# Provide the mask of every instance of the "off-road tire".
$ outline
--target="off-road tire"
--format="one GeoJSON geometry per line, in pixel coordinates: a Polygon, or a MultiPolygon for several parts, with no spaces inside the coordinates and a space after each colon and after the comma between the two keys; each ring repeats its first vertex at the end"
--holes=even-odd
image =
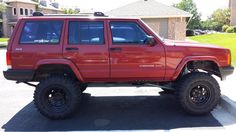
{"type": "Polygon", "coordinates": [[[40,82],[36,87],[36,89],[34,93],[34,104],[41,114],[51,119],[64,119],[70,117],[77,109],[79,105],[81,98],[81,91],[78,87],[76,81],[67,77],[61,76],[51,76],[40,82]]]}
{"type": "Polygon", "coordinates": [[[218,83],[213,77],[206,73],[197,72],[195,73],[191,73],[186,75],[180,80],[179,81],[177,87],[177,94],[181,105],[186,112],[193,115],[202,115],[210,113],[216,106],[219,102],[220,98],[220,88],[218,83]]]}
{"type": "Polygon", "coordinates": [[[86,84],[80,83],[78,84],[81,91],[82,92],[84,92],[87,88],[88,85],[86,84]]]}

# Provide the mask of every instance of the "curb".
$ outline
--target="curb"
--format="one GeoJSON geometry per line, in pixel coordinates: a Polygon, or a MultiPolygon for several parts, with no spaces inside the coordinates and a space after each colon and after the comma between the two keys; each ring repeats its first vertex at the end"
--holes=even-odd
{"type": "Polygon", "coordinates": [[[226,96],[225,95],[221,95],[220,103],[221,107],[225,109],[227,111],[233,116],[236,117],[236,103],[234,102],[226,96]]]}

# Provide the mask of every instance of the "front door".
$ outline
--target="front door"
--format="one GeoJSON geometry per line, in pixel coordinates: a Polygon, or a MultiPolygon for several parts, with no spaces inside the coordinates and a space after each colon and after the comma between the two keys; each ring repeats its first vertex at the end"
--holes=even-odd
{"type": "Polygon", "coordinates": [[[105,25],[104,21],[93,21],[79,20],[75,19],[75,20],[67,22],[68,28],[66,32],[67,36],[68,36],[66,42],[67,43],[63,50],[64,50],[64,57],[71,60],[77,67],[81,73],[84,79],[84,80],[88,81],[107,79],[109,78],[109,62],[108,45],[106,40],[107,38],[105,34],[106,34],[106,30],[104,29],[104,25],[105,25]]]}
{"type": "Polygon", "coordinates": [[[110,42],[109,40],[110,48],[110,52],[111,74],[111,79],[118,79],[122,80],[123,79],[132,81],[137,80],[163,80],[165,73],[165,57],[164,48],[156,38],[156,46],[151,46],[145,43],[147,36],[155,36],[149,31],[144,29],[145,26],[140,23],[142,22],[136,21],[120,21],[112,20],[109,22],[110,42]]]}

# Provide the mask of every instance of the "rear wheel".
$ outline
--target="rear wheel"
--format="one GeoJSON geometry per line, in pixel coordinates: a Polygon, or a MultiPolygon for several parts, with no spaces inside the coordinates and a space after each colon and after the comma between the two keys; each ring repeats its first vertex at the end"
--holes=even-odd
{"type": "Polygon", "coordinates": [[[177,88],[178,92],[178,96],[181,104],[185,111],[191,114],[198,115],[206,114],[210,112],[215,108],[219,101],[220,97],[220,89],[219,85],[215,79],[213,77],[206,73],[191,73],[186,75],[181,79],[177,88]]]}
{"type": "Polygon", "coordinates": [[[81,96],[81,91],[77,86],[76,82],[71,79],[61,76],[52,76],[42,81],[38,84],[34,93],[34,102],[40,113],[47,117],[51,119],[63,119],[68,117],[72,115],[76,110],[79,105],[80,100],[81,96]]]}

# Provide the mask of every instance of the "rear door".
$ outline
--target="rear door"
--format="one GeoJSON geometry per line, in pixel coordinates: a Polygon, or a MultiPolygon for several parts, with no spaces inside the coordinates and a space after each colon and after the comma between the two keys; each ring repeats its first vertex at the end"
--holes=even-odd
{"type": "Polygon", "coordinates": [[[138,20],[128,20],[130,21],[124,20],[125,21],[119,20],[111,20],[109,23],[110,40],[109,42],[110,46],[111,74],[111,79],[117,79],[134,80],[163,80],[165,73],[165,54],[164,49],[162,45],[156,38],[156,46],[151,46],[145,43],[145,39],[149,36],[154,36],[149,30],[145,30],[145,26],[141,24],[138,20]]]}
{"type": "Polygon", "coordinates": [[[63,53],[64,57],[72,61],[77,67],[86,81],[98,81],[99,79],[103,80],[109,78],[109,62],[107,38],[105,34],[108,32],[104,28],[106,23],[102,20],[80,19],[74,19],[72,20],[68,20],[67,23],[67,29],[66,34],[65,45],[63,49],[63,53]]]}

